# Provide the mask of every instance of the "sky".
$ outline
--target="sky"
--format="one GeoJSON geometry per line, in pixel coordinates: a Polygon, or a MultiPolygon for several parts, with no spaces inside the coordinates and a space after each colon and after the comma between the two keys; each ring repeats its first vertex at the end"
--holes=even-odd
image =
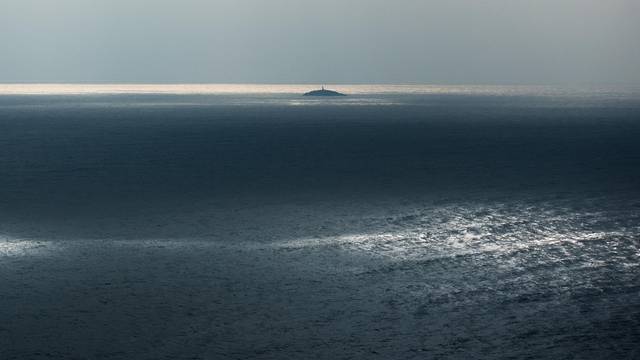
{"type": "Polygon", "coordinates": [[[36,82],[129,83],[302,83],[531,84],[640,84],[640,0],[207,0],[0,0],[0,83],[36,82]]]}

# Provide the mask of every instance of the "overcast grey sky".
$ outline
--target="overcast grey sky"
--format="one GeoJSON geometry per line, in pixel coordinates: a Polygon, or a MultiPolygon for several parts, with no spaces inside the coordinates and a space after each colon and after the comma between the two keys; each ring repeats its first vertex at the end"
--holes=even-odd
{"type": "Polygon", "coordinates": [[[0,0],[0,82],[199,82],[304,83],[570,84],[589,83],[640,83],[640,0],[247,0],[0,0]]]}

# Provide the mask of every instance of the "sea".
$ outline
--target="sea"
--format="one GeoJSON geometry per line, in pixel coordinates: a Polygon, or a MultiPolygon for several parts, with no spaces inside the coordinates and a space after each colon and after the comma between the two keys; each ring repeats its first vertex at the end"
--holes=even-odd
{"type": "Polygon", "coordinates": [[[326,85],[349,96],[336,98],[301,96],[320,85],[180,84],[0,84],[0,359],[640,359],[640,86],[326,85]]]}

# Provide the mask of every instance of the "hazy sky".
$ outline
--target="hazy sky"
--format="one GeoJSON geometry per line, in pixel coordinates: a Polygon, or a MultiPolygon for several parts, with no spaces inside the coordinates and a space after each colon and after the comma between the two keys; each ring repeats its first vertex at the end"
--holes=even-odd
{"type": "Polygon", "coordinates": [[[640,0],[243,0],[0,0],[0,82],[233,82],[270,83],[442,83],[492,84],[621,83],[640,83],[640,0]]]}

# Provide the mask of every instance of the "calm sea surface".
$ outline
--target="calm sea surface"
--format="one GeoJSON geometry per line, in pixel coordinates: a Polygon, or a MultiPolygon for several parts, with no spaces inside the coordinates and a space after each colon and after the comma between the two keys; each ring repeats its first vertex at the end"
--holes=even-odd
{"type": "Polygon", "coordinates": [[[640,88],[604,87],[581,88],[506,86],[335,85],[327,87],[349,94],[343,98],[310,98],[299,95],[317,86],[290,85],[0,85],[0,359],[81,359],[398,358],[506,358],[593,359],[640,358],[640,88]]]}

